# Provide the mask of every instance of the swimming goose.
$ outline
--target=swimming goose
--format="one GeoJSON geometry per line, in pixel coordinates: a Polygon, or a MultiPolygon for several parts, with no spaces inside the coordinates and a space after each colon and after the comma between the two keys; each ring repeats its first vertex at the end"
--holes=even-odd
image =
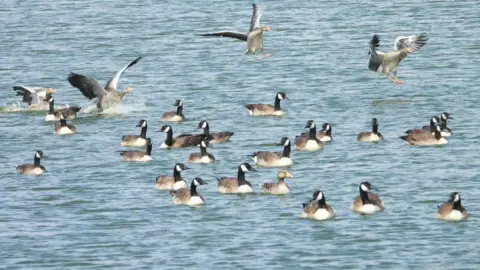
{"type": "Polygon", "coordinates": [[[28,175],[38,175],[42,174],[47,171],[46,170],[41,164],[40,166],[40,161],[43,157],[43,152],[41,151],[36,151],[34,157],[34,164],[23,164],[16,167],[16,171],[21,174],[28,175]]]}
{"type": "Polygon", "coordinates": [[[441,126],[436,124],[435,129],[435,130],[433,134],[429,131],[417,133],[409,133],[408,135],[400,136],[399,138],[407,142],[408,144],[413,145],[440,145],[447,144],[448,142],[441,134],[441,126]]]}
{"type": "Polygon", "coordinates": [[[143,151],[121,151],[120,153],[122,162],[123,161],[136,162],[151,161],[152,159],[151,155],[152,147],[152,142],[150,138],[147,138],[146,141],[147,147],[145,152],[143,151]]]}
{"type": "Polygon", "coordinates": [[[71,120],[75,119],[77,117],[77,113],[81,110],[81,107],[75,106],[70,107],[56,110],[54,108],[54,99],[51,95],[47,101],[49,104],[49,110],[46,115],[45,117],[45,121],[58,121],[60,120],[60,116],[62,113],[66,115],[66,119],[71,120]]]}
{"type": "Polygon", "coordinates": [[[65,113],[61,113],[60,116],[60,122],[55,124],[54,133],[54,135],[62,135],[73,134],[77,133],[76,127],[75,126],[71,124],[67,124],[66,117],[67,119],[67,117],[65,113]]]}
{"type": "Polygon", "coordinates": [[[436,126],[439,125],[441,130],[441,134],[443,138],[444,137],[450,136],[450,133],[445,129],[445,125],[441,122],[439,117],[435,116],[433,116],[430,121],[430,125],[429,126],[425,126],[421,128],[410,129],[405,132],[407,134],[419,134],[423,133],[428,134],[435,134],[436,126]]]}
{"type": "Polygon", "coordinates": [[[286,184],[285,183],[285,178],[292,178],[293,176],[289,171],[285,170],[280,170],[277,175],[278,182],[276,183],[265,183],[261,185],[262,191],[262,193],[267,193],[275,195],[282,195],[286,194],[290,192],[290,187],[286,184]]]}
{"type": "MultiPolygon", "coordinates": [[[[332,141],[332,129],[330,124],[328,123],[324,123],[322,126],[322,130],[316,133],[316,138],[322,142],[328,142],[332,141]]],[[[309,136],[309,132],[302,132],[300,136],[304,137],[308,137],[309,136]]]]}
{"type": "Polygon", "coordinates": [[[462,205],[460,196],[458,192],[452,192],[450,195],[449,200],[441,205],[442,206],[438,206],[438,210],[436,214],[436,218],[439,219],[449,221],[458,221],[466,219],[468,215],[466,210],[462,205]]]}
{"type": "Polygon", "coordinates": [[[193,179],[191,184],[190,189],[186,188],[181,188],[177,190],[171,190],[170,193],[172,195],[174,204],[177,205],[183,204],[184,205],[195,206],[204,204],[205,201],[203,197],[197,191],[197,186],[208,184],[199,177],[197,177],[193,179]]]}
{"type": "Polygon", "coordinates": [[[372,130],[371,132],[365,131],[360,133],[357,138],[357,141],[362,142],[378,142],[384,140],[384,139],[383,135],[379,132],[378,131],[378,122],[377,118],[372,118],[372,130]]]}
{"type": "Polygon", "coordinates": [[[101,110],[107,108],[109,105],[119,103],[123,98],[125,94],[132,91],[132,87],[128,87],[119,92],[117,90],[117,84],[123,72],[130,67],[138,63],[142,57],[138,57],[125,66],[115,74],[113,78],[112,77],[103,88],[98,81],[94,78],[74,73],[70,73],[67,79],[72,86],[80,90],[84,96],[90,100],[97,97],[97,108],[101,110]]]}
{"type": "Polygon", "coordinates": [[[295,146],[295,150],[300,151],[315,151],[319,150],[323,148],[323,144],[316,136],[316,125],[314,121],[313,120],[309,120],[306,125],[305,128],[309,128],[310,129],[308,137],[307,136],[303,136],[301,135],[296,137],[295,146]]]}
{"type": "Polygon", "coordinates": [[[208,137],[209,141],[209,143],[214,144],[222,143],[227,141],[231,138],[230,137],[234,135],[234,132],[227,131],[219,132],[210,132],[209,129],[209,123],[204,120],[200,122],[199,123],[197,127],[199,129],[203,129],[204,131],[204,136],[208,137]]]}
{"type": "Polygon", "coordinates": [[[215,161],[215,157],[206,150],[209,143],[207,139],[205,139],[200,142],[200,152],[190,154],[188,161],[190,163],[210,163],[215,161]]]}
{"type": "MultiPolygon", "coordinates": [[[[452,132],[450,128],[447,127],[447,123],[448,119],[453,119],[453,117],[451,117],[449,113],[445,112],[444,112],[439,116],[441,117],[436,117],[436,122],[440,123],[442,132],[441,130],[442,137],[447,137],[451,136],[452,132]]],[[[432,123],[430,123],[430,126],[423,126],[423,129],[426,130],[432,130],[432,123]]]]}
{"type": "Polygon", "coordinates": [[[139,121],[139,123],[135,126],[137,127],[141,127],[141,130],[140,135],[126,135],[122,136],[121,142],[121,146],[128,146],[139,147],[146,146],[147,144],[146,134],[147,130],[147,121],[143,119],[139,121]]]}
{"type": "Polygon", "coordinates": [[[160,131],[168,134],[165,140],[161,145],[160,148],[179,148],[190,147],[199,145],[202,140],[206,137],[202,134],[183,134],[176,136],[178,137],[173,138],[173,131],[170,125],[163,125],[160,131]]]}
{"type": "Polygon", "coordinates": [[[185,118],[182,112],[183,110],[183,102],[180,100],[176,100],[174,104],[177,108],[177,110],[176,111],[172,111],[166,112],[162,115],[161,120],[164,121],[176,122],[180,122],[185,120],[185,118]]]}
{"type": "Polygon", "coordinates": [[[18,86],[13,86],[13,90],[17,93],[17,96],[22,96],[22,101],[29,105],[28,109],[33,111],[38,110],[49,110],[49,104],[47,101],[52,94],[56,92],[53,88],[34,87],[18,86]]]}
{"type": "Polygon", "coordinates": [[[303,213],[302,211],[301,217],[306,218],[310,218],[318,220],[323,220],[332,219],[336,217],[335,213],[330,205],[326,203],[326,200],[323,192],[319,190],[315,190],[313,194],[313,198],[310,202],[302,204],[303,208],[303,213]]]}
{"type": "Polygon", "coordinates": [[[218,184],[218,193],[230,193],[234,194],[239,193],[253,193],[252,184],[245,179],[245,172],[257,171],[250,164],[246,163],[242,163],[238,168],[237,178],[231,177],[225,177],[217,178],[218,184]]]}
{"type": "Polygon", "coordinates": [[[384,211],[384,204],[378,195],[370,191],[373,189],[369,182],[362,182],[359,187],[360,195],[357,196],[351,205],[351,208],[353,211],[363,215],[372,214],[379,212],[384,211]]]}
{"type": "Polygon", "coordinates": [[[380,45],[379,39],[379,35],[374,35],[371,40],[369,46],[369,53],[370,57],[369,64],[369,69],[377,73],[379,67],[382,66],[382,71],[386,76],[390,80],[395,83],[399,84],[403,83],[397,77],[397,68],[401,60],[403,60],[410,53],[412,53],[420,49],[425,45],[428,38],[424,33],[420,35],[414,35],[406,37],[397,37],[394,44],[394,50],[385,53],[377,50],[380,45]],[[393,72],[393,79],[389,76],[390,72],[393,72]]]}
{"type": "Polygon", "coordinates": [[[291,149],[291,145],[290,141],[287,137],[283,137],[278,145],[279,146],[284,146],[283,152],[279,152],[261,151],[255,152],[251,155],[256,165],[266,167],[283,167],[292,166],[293,162],[290,156],[291,149]]]}
{"type": "Polygon", "coordinates": [[[181,176],[181,172],[188,169],[183,163],[176,163],[173,169],[173,176],[165,175],[158,176],[156,179],[156,184],[155,188],[159,190],[176,190],[187,187],[186,183],[181,176]]]}
{"type": "Polygon", "coordinates": [[[280,103],[280,101],[288,98],[284,92],[278,92],[275,98],[275,102],[273,106],[269,104],[249,104],[245,105],[245,107],[248,111],[250,115],[255,116],[281,116],[285,113],[281,110],[280,103]]]}

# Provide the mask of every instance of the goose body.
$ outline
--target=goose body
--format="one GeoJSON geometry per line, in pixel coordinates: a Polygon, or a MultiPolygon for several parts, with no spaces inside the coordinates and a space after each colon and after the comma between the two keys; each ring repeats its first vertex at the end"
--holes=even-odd
{"type": "Polygon", "coordinates": [[[313,194],[313,199],[309,200],[311,201],[303,204],[303,209],[301,217],[319,220],[326,220],[335,218],[335,213],[330,205],[325,202],[325,197],[322,191],[316,190],[313,194]]]}
{"type": "Polygon", "coordinates": [[[215,157],[211,154],[207,152],[208,140],[204,139],[206,140],[201,141],[200,146],[200,152],[190,154],[188,161],[190,163],[210,163],[215,161],[215,157]]]}
{"type": "Polygon", "coordinates": [[[309,120],[306,125],[305,128],[309,128],[309,132],[308,136],[303,136],[301,135],[296,137],[295,146],[295,150],[300,151],[316,151],[322,149],[323,149],[323,144],[316,136],[316,125],[314,121],[313,120],[309,120]]]}
{"type": "Polygon", "coordinates": [[[17,96],[22,96],[22,102],[28,103],[28,109],[32,111],[44,111],[49,109],[49,104],[47,101],[51,96],[52,94],[56,92],[54,88],[47,88],[31,86],[24,86],[18,85],[20,86],[13,86],[13,91],[15,91],[17,96]]]}
{"type": "Polygon", "coordinates": [[[369,131],[361,132],[357,137],[357,141],[362,142],[378,142],[384,140],[384,139],[383,135],[379,132],[378,131],[378,120],[375,118],[373,118],[372,121],[372,130],[370,133],[369,131]]]}
{"type": "Polygon", "coordinates": [[[279,145],[284,146],[283,152],[279,152],[259,151],[252,154],[252,158],[256,165],[266,167],[285,167],[293,165],[293,161],[290,156],[291,148],[291,144],[289,138],[283,137],[279,145]]]}
{"type": "MultiPolygon", "coordinates": [[[[316,138],[323,143],[324,142],[330,142],[333,140],[332,135],[332,129],[330,124],[328,123],[324,123],[322,126],[322,130],[316,133],[316,138]]],[[[303,137],[307,137],[308,139],[309,133],[309,132],[304,132],[299,136],[303,137]]]]}
{"type": "Polygon", "coordinates": [[[433,135],[430,131],[415,133],[413,132],[407,135],[401,136],[399,138],[405,141],[410,145],[418,146],[439,145],[443,145],[448,143],[448,140],[441,136],[441,128],[438,124],[433,135]]]}
{"type": "Polygon", "coordinates": [[[165,140],[161,145],[160,148],[176,148],[193,147],[199,145],[205,138],[206,137],[202,134],[181,134],[174,138],[173,135],[173,131],[171,127],[171,126],[166,125],[161,128],[161,132],[167,133],[167,136],[165,140]]]}
{"type": "Polygon", "coordinates": [[[187,169],[188,169],[185,165],[181,163],[176,163],[173,169],[173,175],[162,175],[157,177],[156,180],[156,184],[155,188],[159,190],[175,190],[173,191],[183,188],[187,188],[187,184],[186,183],[181,176],[181,172],[187,169]]]}
{"type": "Polygon", "coordinates": [[[454,192],[450,194],[449,200],[438,207],[438,210],[436,214],[436,218],[439,219],[447,221],[460,221],[465,219],[469,216],[466,210],[462,205],[460,196],[458,192],[454,192]]]}
{"type": "Polygon", "coordinates": [[[147,147],[146,151],[121,151],[120,153],[121,159],[122,161],[135,162],[140,162],[151,161],[152,159],[151,155],[152,147],[152,143],[150,138],[147,138],[147,147]]]}
{"type": "Polygon", "coordinates": [[[185,205],[194,206],[203,205],[205,201],[203,197],[197,191],[197,186],[206,184],[208,184],[201,179],[202,178],[197,177],[192,180],[191,184],[190,189],[189,189],[185,187],[174,190],[171,190],[170,193],[172,195],[173,199],[173,203],[176,205],[185,205]]]}
{"type": "Polygon", "coordinates": [[[141,130],[140,135],[126,135],[122,136],[121,141],[121,146],[122,146],[142,147],[147,145],[147,140],[146,136],[147,128],[147,121],[142,119],[143,120],[140,120],[136,127],[141,127],[141,130]]]}
{"type": "Polygon", "coordinates": [[[277,183],[265,183],[261,185],[262,191],[262,193],[266,193],[276,195],[284,195],[289,193],[290,189],[288,185],[284,182],[285,178],[292,178],[293,176],[291,173],[285,170],[280,170],[277,176],[278,179],[277,183]]]}
{"type": "Polygon", "coordinates": [[[284,92],[278,92],[276,95],[274,105],[264,104],[249,104],[245,105],[245,107],[248,111],[251,116],[280,116],[284,115],[284,113],[281,109],[280,104],[281,100],[288,99],[288,98],[284,92]]]}
{"type": "Polygon", "coordinates": [[[237,178],[229,177],[225,177],[217,178],[218,184],[218,193],[231,193],[235,194],[240,193],[254,193],[251,183],[245,180],[245,172],[250,171],[254,171],[256,170],[247,163],[242,163],[238,169],[237,178]]]}
{"type": "Polygon", "coordinates": [[[41,151],[36,151],[34,157],[34,164],[23,164],[16,167],[16,171],[21,174],[28,175],[32,175],[37,176],[35,175],[40,175],[46,172],[46,171],[45,167],[40,164],[41,157],[42,159],[43,157],[43,152],[41,151]]]}
{"type": "Polygon", "coordinates": [[[360,194],[354,200],[351,205],[351,208],[353,211],[363,215],[374,214],[374,213],[384,211],[384,203],[377,194],[371,192],[371,186],[369,182],[362,182],[359,188],[360,194]]]}
{"type": "Polygon", "coordinates": [[[183,102],[180,100],[176,100],[174,104],[177,108],[177,110],[175,111],[166,112],[162,115],[161,120],[161,121],[176,122],[181,122],[185,120],[185,116],[183,114],[183,102]]]}
{"type": "Polygon", "coordinates": [[[202,134],[209,139],[209,143],[212,144],[216,144],[226,142],[234,135],[234,132],[229,131],[215,132],[210,132],[209,127],[209,123],[204,120],[200,122],[196,128],[203,129],[204,133],[202,134]]]}
{"type": "Polygon", "coordinates": [[[67,124],[66,120],[66,116],[65,114],[61,114],[60,117],[60,123],[56,123],[55,126],[54,131],[54,135],[64,135],[73,134],[77,133],[76,127],[71,124],[67,124]]]}
{"type": "Polygon", "coordinates": [[[45,121],[60,121],[60,117],[62,114],[67,117],[65,118],[68,120],[72,120],[76,118],[77,117],[77,113],[81,110],[81,107],[75,106],[70,107],[56,110],[54,108],[54,99],[51,95],[47,101],[49,104],[49,110],[46,115],[45,117],[45,121]]]}

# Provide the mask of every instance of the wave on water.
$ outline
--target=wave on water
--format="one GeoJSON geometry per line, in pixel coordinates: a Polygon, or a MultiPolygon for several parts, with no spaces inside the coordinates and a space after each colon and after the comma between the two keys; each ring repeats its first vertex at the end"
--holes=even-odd
{"type": "Polygon", "coordinates": [[[107,108],[102,111],[99,111],[96,105],[96,104],[89,105],[89,106],[82,108],[81,112],[88,114],[112,115],[121,115],[126,114],[131,112],[135,112],[142,111],[146,110],[146,103],[143,101],[135,101],[137,102],[129,103],[124,103],[126,102],[119,103],[107,108]]]}

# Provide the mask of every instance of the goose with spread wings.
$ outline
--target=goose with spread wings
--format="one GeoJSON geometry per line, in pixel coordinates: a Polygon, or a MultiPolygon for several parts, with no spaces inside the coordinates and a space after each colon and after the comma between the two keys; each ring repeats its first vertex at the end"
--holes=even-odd
{"type": "Polygon", "coordinates": [[[48,100],[52,94],[56,92],[54,88],[48,88],[32,86],[24,86],[20,85],[18,86],[13,86],[13,91],[17,92],[17,96],[22,96],[22,102],[29,104],[29,110],[49,110],[49,104],[48,100]]]}
{"type": "Polygon", "coordinates": [[[425,45],[428,40],[427,34],[419,34],[421,35],[401,36],[397,37],[394,43],[394,51],[384,52],[376,50],[380,45],[379,36],[374,34],[369,44],[369,53],[370,57],[369,62],[369,69],[375,72],[377,72],[380,66],[382,66],[382,71],[388,79],[395,83],[399,84],[403,83],[397,77],[397,68],[401,60],[403,60],[409,54],[419,50],[425,45]],[[393,78],[390,77],[390,72],[393,72],[393,78]]]}
{"type": "Polygon", "coordinates": [[[115,104],[121,101],[126,93],[131,92],[133,88],[129,87],[122,90],[121,92],[117,91],[117,85],[121,75],[124,71],[138,63],[142,57],[138,57],[125,66],[115,74],[113,78],[110,79],[104,87],[94,78],[78,74],[71,72],[67,79],[72,86],[80,90],[85,97],[89,99],[97,98],[97,108],[101,110],[107,108],[111,104],[115,104]]]}

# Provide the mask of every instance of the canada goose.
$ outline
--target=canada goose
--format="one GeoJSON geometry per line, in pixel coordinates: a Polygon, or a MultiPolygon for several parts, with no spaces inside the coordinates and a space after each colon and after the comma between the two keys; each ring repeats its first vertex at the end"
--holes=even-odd
{"type": "MultiPolygon", "coordinates": [[[[332,141],[332,129],[330,124],[328,123],[324,123],[322,126],[322,130],[316,133],[316,138],[322,142],[328,142],[332,141]]],[[[309,132],[302,132],[300,136],[304,137],[308,137],[309,136],[309,132]]]]}
{"type": "Polygon", "coordinates": [[[199,123],[197,127],[199,129],[203,129],[204,131],[204,135],[209,138],[209,143],[214,144],[222,143],[227,141],[231,138],[230,137],[234,135],[234,132],[227,131],[219,132],[210,132],[209,127],[209,123],[204,120],[200,122],[199,123]]]}
{"type": "Polygon", "coordinates": [[[180,100],[176,100],[174,104],[177,108],[177,110],[176,111],[172,111],[166,112],[162,115],[161,120],[164,121],[176,122],[180,122],[185,120],[185,118],[182,111],[183,111],[183,102],[180,100]]]}
{"type": "Polygon", "coordinates": [[[81,107],[75,106],[70,107],[56,110],[54,110],[54,99],[51,95],[47,101],[49,104],[49,110],[46,115],[45,117],[45,121],[58,121],[60,120],[60,116],[62,113],[66,115],[66,119],[71,120],[75,119],[77,117],[77,113],[81,110],[81,107]]]}
{"type": "Polygon", "coordinates": [[[325,220],[335,218],[335,213],[330,205],[326,203],[326,200],[323,192],[319,190],[315,190],[313,194],[313,198],[307,203],[303,203],[303,211],[300,217],[306,218],[310,218],[318,220],[325,220]]]}
{"type": "Polygon", "coordinates": [[[135,126],[137,127],[141,127],[141,130],[140,135],[126,135],[122,136],[121,142],[121,146],[126,146],[141,147],[147,145],[146,133],[147,131],[147,121],[143,119],[139,121],[139,123],[135,126]]]}
{"type": "Polygon", "coordinates": [[[208,140],[205,139],[200,142],[200,152],[190,154],[188,161],[188,162],[193,163],[210,163],[215,161],[215,157],[211,154],[206,151],[208,150],[206,150],[209,143],[208,140]]]}
{"type": "Polygon", "coordinates": [[[284,92],[278,92],[275,98],[275,102],[273,106],[269,104],[249,104],[245,105],[250,115],[255,116],[281,116],[285,113],[281,110],[280,104],[280,101],[288,98],[284,92]]]}
{"type": "MultiPolygon", "coordinates": [[[[449,119],[453,119],[453,117],[451,117],[449,113],[445,112],[441,114],[440,117],[434,117],[436,118],[436,122],[440,123],[441,129],[441,133],[442,137],[447,137],[451,136],[452,132],[450,128],[447,127],[447,120],[449,119]]],[[[426,130],[432,130],[432,123],[430,123],[430,126],[423,126],[423,129],[426,130]]]]}
{"type": "Polygon", "coordinates": [[[379,132],[378,131],[378,123],[377,118],[372,118],[372,130],[371,132],[365,131],[360,133],[357,138],[357,141],[362,142],[378,142],[384,140],[384,139],[383,135],[379,132]]]}
{"type": "Polygon", "coordinates": [[[357,196],[351,205],[351,209],[355,212],[365,215],[383,211],[384,210],[384,206],[383,202],[377,194],[371,192],[372,188],[371,184],[368,182],[362,182],[359,187],[360,195],[357,196]]]}
{"type": "Polygon", "coordinates": [[[147,161],[151,161],[152,159],[151,155],[152,147],[152,142],[150,138],[146,139],[147,146],[146,151],[121,151],[120,153],[122,162],[123,161],[136,162],[147,161]]]}
{"type": "Polygon", "coordinates": [[[460,196],[458,192],[452,192],[450,195],[449,200],[441,205],[442,206],[438,206],[438,210],[436,214],[436,218],[443,220],[450,221],[459,221],[467,218],[468,215],[466,210],[462,205],[460,196]]]}
{"type": "Polygon", "coordinates": [[[182,188],[175,190],[171,190],[170,193],[172,195],[173,199],[173,203],[176,205],[182,204],[192,206],[200,205],[204,204],[205,200],[204,199],[197,191],[197,186],[207,184],[207,182],[203,181],[201,178],[197,177],[193,179],[191,184],[190,189],[186,188],[182,188]]]}
{"type": "Polygon", "coordinates": [[[257,171],[248,163],[242,163],[238,168],[237,178],[231,177],[225,177],[217,178],[218,184],[218,193],[253,193],[252,184],[245,179],[245,172],[252,171],[257,171]]]}
{"type": "Polygon", "coordinates": [[[54,135],[62,135],[73,134],[77,133],[76,127],[75,126],[71,124],[67,124],[66,118],[68,117],[64,114],[66,113],[61,113],[60,116],[60,123],[57,123],[55,124],[54,135]]]}
{"type": "Polygon", "coordinates": [[[430,125],[422,128],[416,128],[405,131],[406,134],[418,134],[423,133],[430,134],[435,132],[436,127],[440,120],[439,119],[437,116],[433,116],[430,121],[430,125]]]}
{"type": "Polygon", "coordinates": [[[38,175],[42,174],[47,171],[46,170],[44,166],[40,165],[40,161],[43,157],[43,152],[41,151],[36,151],[34,157],[34,164],[23,164],[16,167],[16,171],[19,173],[26,175],[38,175]]]}
{"type": "Polygon", "coordinates": [[[291,149],[291,145],[290,141],[287,137],[283,137],[278,145],[279,146],[284,146],[283,152],[277,152],[261,151],[255,152],[251,155],[256,165],[266,167],[281,167],[292,166],[293,162],[290,156],[291,149]]]}
{"type": "Polygon", "coordinates": [[[290,189],[288,185],[284,182],[285,178],[292,178],[293,176],[289,171],[285,170],[280,170],[277,175],[278,182],[276,183],[265,183],[261,185],[262,191],[262,193],[267,193],[275,195],[282,195],[286,194],[290,192],[290,189]]]}
{"type": "Polygon", "coordinates": [[[440,145],[447,144],[448,142],[445,138],[441,136],[441,129],[440,125],[436,125],[434,134],[430,133],[429,131],[425,132],[417,133],[411,133],[407,135],[401,136],[399,138],[407,142],[408,144],[413,145],[440,145]]]}
{"type": "Polygon", "coordinates": [[[397,77],[397,68],[401,60],[403,60],[410,53],[412,53],[422,48],[427,42],[428,38],[424,33],[420,35],[413,35],[406,37],[397,37],[394,44],[394,50],[384,53],[376,50],[380,45],[379,39],[379,35],[374,35],[371,40],[369,46],[369,52],[370,56],[369,65],[369,69],[377,73],[378,68],[382,65],[382,71],[386,76],[390,80],[395,83],[399,84],[403,83],[397,77]],[[389,76],[390,72],[393,72],[393,79],[389,76]]]}
{"type": "Polygon", "coordinates": [[[97,102],[97,108],[101,110],[106,108],[110,105],[119,103],[123,98],[125,94],[132,91],[132,87],[128,87],[119,92],[117,90],[117,84],[122,74],[125,70],[139,62],[142,57],[138,57],[125,66],[115,74],[113,78],[112,77],[103,88],[98,81],[94,78],[78,74],[71,72],[67,79],[72,86],[80,90],[84,96],[90,100],[94,98],[98,98],[97,102]]]}
{"type": "Polygon", "coordinates": [[[161,145],[160,148],[178,148],[191,147],[199,145],[202,140],[206,137],[202,134],[183,134],[176,136],[178,137],[173,138],[173,131],[170,125],[163,125],[160,131],[168,134],[165,140],[161,145]]]}
{"type": "Polygon", "coordinates": [[[13,86],[13,90],[17,93],[17,96],[22,96],[22,101],[29,105],[28,109],[33,111],[36,110],[49,110],[49,104],[47,101],[51,94],[56,93],[55,89],[51,88],[35,87],[17,86],[13,86]]]}
{"type": "Polygon", "coordinates": [[[314,121],[313,120],[309,120],[306,125],[305,128],[309,128],[310,129],[308,137],[304,136],[301,135],[296,137],[295,146],[295,150],[300,151],[315,151],[319,150],[323,148],[323,144],[316,136],[316,125],[314,121]]]}
{"type": "Polygon", "coordinates": [[[181,172],[188,169],[183,163],[176,163],[173,169],[173,176],[163,175],[157,177],[156,180],[156,184],[155,188],[159,190],[176,190],[187,187],[186,183],[181,176],[181,172]]]}

